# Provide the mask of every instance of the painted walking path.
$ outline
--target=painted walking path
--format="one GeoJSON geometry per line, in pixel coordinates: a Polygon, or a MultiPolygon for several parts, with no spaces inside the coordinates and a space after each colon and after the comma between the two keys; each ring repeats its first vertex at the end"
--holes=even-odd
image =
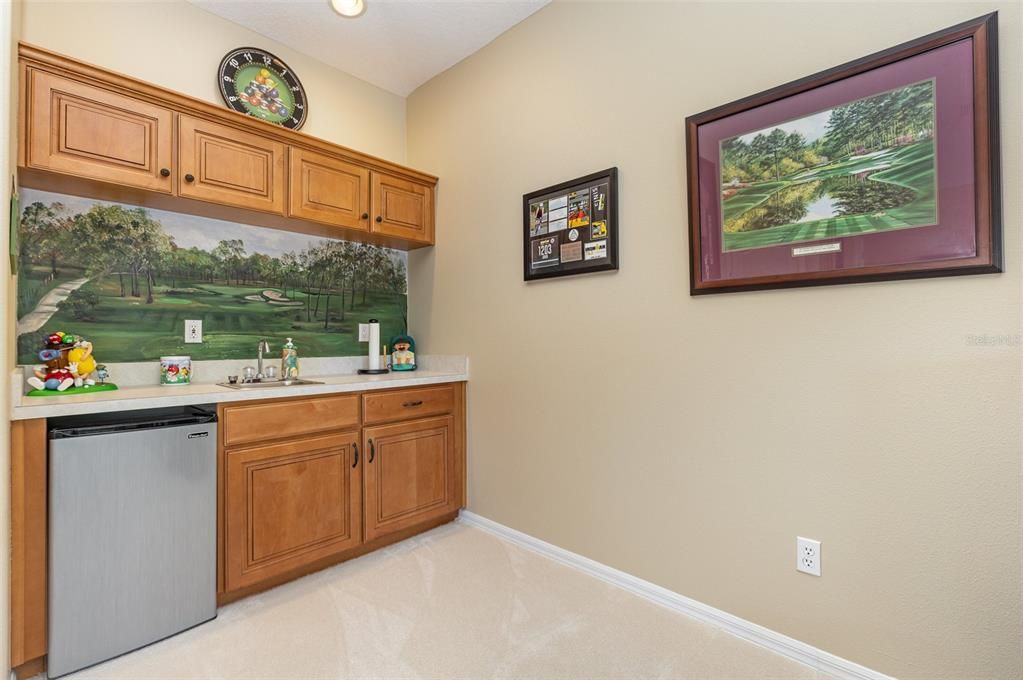
{"type": "Polygon", "coordinates": [[[60,285],[51,290],[43,297],[32,311],[17,321],[17,335],[35,332],[41,329],[58,309],[58,305],[67,299],[71,293],[87,283],[89,278],[79,278],[60,285]]]}

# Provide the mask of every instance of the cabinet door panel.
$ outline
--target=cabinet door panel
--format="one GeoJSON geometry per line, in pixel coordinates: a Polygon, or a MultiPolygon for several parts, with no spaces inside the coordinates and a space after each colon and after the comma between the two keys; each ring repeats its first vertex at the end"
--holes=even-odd
{"type": "Polygon", "coordinates": [[[357,443],[357,432],[353,432],[296,441],[284,444],[226,451],[226,515],[225,540],[226,591],[241,588],[355,547],[361,543],[361,463],[356,460],[354,449],[357,443]]]}
{"type": "Polygon", "coordinates": [[[285,165],[286,147],[282,143],[230,127],[182,115],[179,118],[179,162],[181,179],[178,190],[181,196],[248,209],[283,214],[285,205],[285,165]]]}
{"type": "Polygon", "coordinates": [[[364,515],[366,540],[370,540],[457,510],[454,429],[452,416],[446,416],[364,429],[365,448],[367,456],[364,472],[364,515]]]}
{"type": "Polygon", "coordinates": [[[167,193],[172,191],[173,181],[170,175],[172,146],[172,114],[170,110],[55,75],[30,69],[28,75],[29,96],[27,161],[30,166],[78,175],[92,179],[167,193]],[[160,174],[166,168],[168,176],[160,174]]]}
{"type": "Polygon", "coordinates": [[[382,173],[374,172],[372,176],[373,200],[373,220],[371,227],[373,232],[430,244],[434,243],[433,210],[433,187],[411,182],[382,173]]]}
{"type": "Polygon", "coordinates": [[[289,212],[291,216],[352,229],[369,230],[368,218],[370,189],[370,172],[365,168],[314,152],[292,147],[290,157],[290,199],[289,212]]]}

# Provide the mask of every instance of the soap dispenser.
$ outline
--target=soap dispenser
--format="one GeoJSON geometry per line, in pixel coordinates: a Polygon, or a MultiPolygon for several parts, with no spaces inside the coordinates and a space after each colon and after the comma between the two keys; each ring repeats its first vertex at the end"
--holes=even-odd
{"type": "Polygon", "coordinates": [[[292,338],[289,337],[282,347],[281,372],[281,380],[292,380],[299,378],[299,364],[297,347],[293,342],[292,338]]]}

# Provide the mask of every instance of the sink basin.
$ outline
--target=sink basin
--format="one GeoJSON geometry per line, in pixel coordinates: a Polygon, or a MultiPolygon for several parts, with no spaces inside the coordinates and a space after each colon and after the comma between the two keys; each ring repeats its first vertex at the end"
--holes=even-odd
{"type": "Polygon", "coordinates": [[[245,390],[250,389],[276,388],[283,387],[306,385],[316,385],[323,384],[322,382],[304,379],[290,379],[286,380],[279,380],[243,383],[239,382],[234,384],[228,383],[216,383],[220,386],[228,388],[245,390]]]}

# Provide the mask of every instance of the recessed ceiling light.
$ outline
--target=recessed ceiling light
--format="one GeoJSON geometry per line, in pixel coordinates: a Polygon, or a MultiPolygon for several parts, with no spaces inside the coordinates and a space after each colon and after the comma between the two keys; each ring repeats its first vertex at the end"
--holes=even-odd
{"type": "Polygon", "coordinates": [[[355,18],[361,15],[365,10],[365,4],[364,0],[330,0],[330,4],[333,10],[343,17],[350,18],[355,18]]]}

